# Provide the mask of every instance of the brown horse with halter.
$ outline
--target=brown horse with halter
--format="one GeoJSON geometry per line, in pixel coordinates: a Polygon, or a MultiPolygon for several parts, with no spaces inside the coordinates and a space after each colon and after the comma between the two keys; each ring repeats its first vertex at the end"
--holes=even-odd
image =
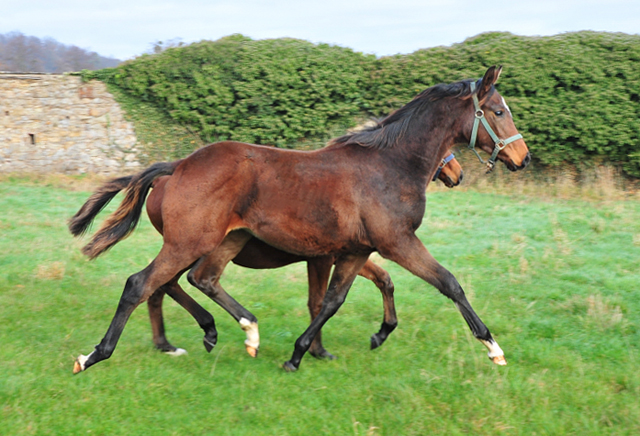
{"type": "MultiPolygon", "coordinates": [[[[319,313],[330,276],[330,271],[334,261],[328,257],[314,258],[307,258],[279,250],[256,238],[251,238],[232,262],[241,266],[254,269],[268,269],[279,268],[303,260],[307,262],[309,290],[308,295],[308,306],[312,320],[319,313]]],[[[217,342],[217,332],[213,317],[184,291],[178,283],[179,275],[160,288],[147,300],[154,343],[157,349],[172,355],[183,355],[186,351],[171,344],[166,337],[163,318],[162,304],[165,293],[170,296],[191,314],[205,332],[203,343],[209,353],[217,342]]],[[[389,275],[385,270],[368,260],[358,274],[372,281],[379,289],[383,295],[384,316],[380,331],[371,336],[371,350],[381,346],[397,325],[397,319],[393,297],[394,286],[389,275]]],[[[251,356],[256,358],[259,347],[259,335],[256,317],[233,299],[220,287],[219,292],[211,296],[215,301],[236,319],[247,335],[245,346],[251,356]]],[[[96,193],[87,203],[93,205],[93,208],[83,208],[83,217],[75,216],[74,220],[83,224],[83,228],[74,227],[74,232],[84,232],[90,223],[85,217],[95,218],[100,209],[107,205],[116,194],[127,187],[133,176],[128,176],[113,180],[96,193]]],[[[153,188],[146,201],[147,213],[153,226],[162,234],[162,201],[164,194],[164,188],[170,176],[163,176],[154,181],[153,188]]],[[[441,162],[432,181],[439,179],[449,188],[457,186],[463,178],[463,170],[451,152],[441,162]]],[[[316,358],[336,358],[322,346],[321,332],[320,331],[310,346],[309,353],[316,358]]]]}
{"type": "Polygon", "coordinates": [[[303,356],[324,324],[341,306],[354,279],[373,251],[398,264],[435,287],[454,302],[476,338],[487,347],[493,363],[506,364],[504,353],[473,309],[455,277],[433,258],[414,233],[423,219],[426,204],[425,191],[440,162],[453,145],[466,142],[491,154],[489,169],[499,159],[512,171],[526,167],[530,159],[526,144],[517,131],[506,103],[494,87],[502,69],[491,66],[480,81],[463,81],[429,88],[372,128],[335,139],[325,148],[308,152],[278,149],[228,141],[209,145],[178,161],[155,164],[133,177],[118,209],[110,215],[82,252],[92,258],[107,250],[134,230],[141,213],[147,193],[156,177],[172,175],[166,185],[162,203],[163,245],[157,257],[143,270],[129,277],[113,319],[103,339],[88,356],[80,355],[74,365],[74,372],[79,372],[100,361],[110,357],[131,313],[160,287],[187,270],[189,282],[207,294],[215,294],[223,268],[240,252],[249,239],[255,237],[280,250],[306,257],[335,257],[335,267],[319,313],[296,342],[292,358],[284,364],[285,370],[296,371],[303,356]]]}

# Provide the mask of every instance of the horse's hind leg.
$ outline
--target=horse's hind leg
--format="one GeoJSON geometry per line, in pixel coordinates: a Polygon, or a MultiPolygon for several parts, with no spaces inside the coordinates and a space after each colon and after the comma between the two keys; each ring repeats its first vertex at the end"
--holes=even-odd
{"type": "Polygon", "coordinates": [[[228,294],[219,283],[220,276],[226,266],[242,249],[246,243],[252,236],[244,231],[235,231],[228,234],[218,248],[213,252],[201,258],[191,270],[187,277],[190,283],[208,296],[230,314],[240,325],[247,335],[245,342],[246,350],[252,357],[256,357],[259,347],[259,335],[257,318],[228,294]]]}
{"type": "Polygon", "coordinates": [[[186,350],[174,346],[167,340],[166,336],[163,318],[162,304],[165,293],[162,286],[151,295],[147,301],[147,305],[149,314],[153,338],[152,339],[156,349],[168,354],[175,355],[185,354],[186,350]]]}
{"type": "Polygon", "coordinates": [[[171,287],[167,288],[167,294],[190,313],[204,332],[203,344],[208,353],[210,352],[217,343],[217,332],[213,316],[185,292],[176,281],[171,287]]]}
{"type": "Polygon", "coordinates": [[[141,271],[129,277],[127,281],[115,314],[105,335],[102,340],[88,356],[81,355],[75,360],[73,373],[77,373],[86,369],[96,363],[109,358],[113,353],[128,319],[137,306],[149,298],[154,291],[170,280],[184,268],[194,261],[190,260],[181,265],[182,258],[168,254],[171,250],[165,245],[158,256],[151,264],[141,271]]]}
{"type": "Polygon", "coordinates": [[[504,353],[492,336],[488,329],[475,312],[468,301],[462,288],[453,275],[435,260],[417,237],[413,236],[398,242],[392,250],[379,250],[382,256],[395,262],[435,287],[444,295],[453,301],[467,323],[475,338],[489,349],[488,356],[493,362],[499,365],[506,365],[504,353]]]}
{"type": "MultiPolygon", "coordinates": [[[[334,260],[333,257],[310,258],[307,262],[308,282],[309,286],[308,295],[308,307],[312,321],[319,314],[327,288],[334,260]]],[[[327,359],[332,360],[337,358],[327,351],[322,344],[322,331],[320,330],[313,340],[308,351],[313,356],[319,359],[327,359]]]]}
{"type": "Polygon", "coordinates": [[[368,254],[354,254],[344,256],[337,261],[330,283],[324,298],[322,307],[319,313],[313,320],[308,328],[297,340],[292,358],[283,365],[285,371],[296,371],[303,356],[309,348],[311,343],[328,319],[334,315],[343,303],[350,288],[356,276],[368,258],[368,254]]]}
{"type": "Polygon", "coordinates": [[[394,299],[394,285],[388,272],[374,263],[369,259],[358,274],[372,281],[378,287],[381,292],[383,297],[384,317],[380,330],[371,337],[371,348],[372,350],[382,345],[392,331],[396,328],[398,323],[396,313],[394,299]]]}
{"type": "Polygon", "coordinates": [[[164,327],[162,308],[162,303],[165,292],[181,306],[189,312],[198,323],[205,333],[203,343],[207,351],[210,352],[217,342],[217,333],[213,316],[201,306],[182,289],[178,283],[178,275],[173,280],[156,290],[147,301],[152,329],[154,343],[156,348],[168,354],[178,355],[187,353],[184,349],[174,347],[167,340],[164,327]]]}

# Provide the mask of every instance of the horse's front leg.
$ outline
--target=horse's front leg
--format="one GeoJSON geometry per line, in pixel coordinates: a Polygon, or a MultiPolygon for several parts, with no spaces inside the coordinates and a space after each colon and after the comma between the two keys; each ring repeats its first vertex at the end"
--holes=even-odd
{"type": "Polygon", "coordinates": [[[415,275],[421,278],[438,289],[444,295],[453,301],[467,323],[475,338],[488,348],[488,357],[497,365],[507,365],[503,351],[491,335],[488,329],[475,312],[467,299],[461,286],[452,274],[435,260],[422,243],[414,234],[409,237],[396,239],[396,243],[392,248],[379,249],[380,254],[384,257],[397,263],[415,275]]]}
{"type": "Polygon", "coordinates": [[[358,273],[368,258],[368,254],[350,254],[342,257],[336,262],[334,271],[327,291],[324,298],[322,307],[319,313],[313,320],[305,332],[300,336],[296,342],[292,358],[283,365],[284,369],[291,372],[297,370],[303,356],[309,348],[313,340],[329,318],[334,315],[343,303],[350,288],[358,273]]]}

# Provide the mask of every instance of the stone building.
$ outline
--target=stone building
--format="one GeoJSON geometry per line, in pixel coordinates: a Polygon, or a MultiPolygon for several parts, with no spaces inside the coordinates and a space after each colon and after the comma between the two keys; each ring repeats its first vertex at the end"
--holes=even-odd
{"type": "Polygon", "coordinates": [[[103,83],[98,81],[84,82],[78,76],[32,73],[0,73],[0,173],[54,173],[81,174],[85,173],[118,174],[136,169],[140,164],[137,159],[136,138],[133,125],[125,120],[121,109],[103,83]]]}

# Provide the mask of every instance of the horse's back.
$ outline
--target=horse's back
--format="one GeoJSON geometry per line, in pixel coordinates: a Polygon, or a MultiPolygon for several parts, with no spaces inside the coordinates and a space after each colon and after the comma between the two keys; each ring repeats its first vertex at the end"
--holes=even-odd
{"type": "Polygon", "coordinates": [[[165,209],[189,209],[189,218],[176,212],[175,217],[189,222],[198,221],[204,228],[224,226],[226,232],[236,229],[244,229],[275,246],[301,255],[313,255],[319,250],[341,250],[344,239],[351,240],[362,234],[355,176],[348,169],[339,150],[295,151],[235,142],[222,142],[207,146],[195,152],[181,163],[166,186],[167,197],[163,204],[163,217],[167,216],[165,209]]]}

